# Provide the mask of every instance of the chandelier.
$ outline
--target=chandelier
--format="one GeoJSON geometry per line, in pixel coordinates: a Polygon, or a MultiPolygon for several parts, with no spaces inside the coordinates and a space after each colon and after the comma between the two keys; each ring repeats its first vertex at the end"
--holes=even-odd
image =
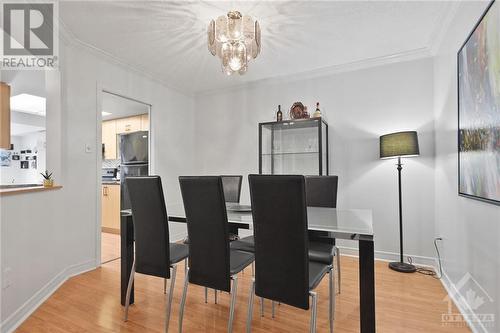
{"type": "Polygon", "coordinates": [[[222,62],[222,71],[228,75],[235,73],[244,74],[248,68],[248,62],[258,56],[261,50],[261,33],[259,23],[251,17],[246,15],[244,17],[239,11],[230,11],[225,15],[219,16],[215,21],[211,20],[208,29],[208,48],[211,54],[220,58],[222,62]]]}

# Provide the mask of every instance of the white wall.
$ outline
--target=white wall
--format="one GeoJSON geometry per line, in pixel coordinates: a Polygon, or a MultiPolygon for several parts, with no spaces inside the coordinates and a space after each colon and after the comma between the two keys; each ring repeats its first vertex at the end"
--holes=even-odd
{"type": "MultiPolygon", "coordinates": [[[[478,332],[498,332],[500,313],[500,289],[498,284],[500,280],[500,207],[458,196],[457,116],[458,112],[457,97],[457,52],[486,7],[487,2],[466,2],[461,5],[446,35],[435,59],[434,79],[435,83],[436,150],[436,234],[443,236],[443,264],[446,275],[444,281],[449,290],[453,289],[468,272],[495,301],[489,300],[475,283],[460,290],[459,301],[470,288],[486,302],[473,312],[483,314],[496,314],[496,327],[485,327],[480,323],[473,323],[474,330],[478,332]]],[[[462,307],[467,313],[471,312],[466,303],[462,301],[462,307]]]]}
{"type": "MultiPolygon", "coordinates": [[[[194,173],[194,137],[193,102],[191,98],[167,88],[145,77],[90,53],[82,47],[60,42],[60,58],[62,62],[62,106],[61,119],[51,118],[51,114],[47,115],[47,133],[48,167],[56,171],[55,179],[64,186],[61,190],[1,197],[1,263],[2,271],[9,267],[11,271],[10,276],[13,283],[9,288],[2,290],[0,319],[2,323],[1,332],[10,331],[52,291],[70,275],[95,267],[100,261],[97,251],[96,235],[99,229],[96,220],[100,209],[97,204],[99,166],[98,159],[100,152],[96,139],[100,136],[100,125],[96,111],[98,102],[97,93],[98,86],[123,95],[143,101],[152,105],[152,141],[154,172],[162,176],[168,204],[180,201],[177,175],[194,173]],[[84,153],[86,143],[93,148],[91,153],[84,153]],[[56,152],[53,147],[61,147],[56,152]]],[[[48,85],[48,109],[50,113],[59,102],[51,99],[57,87],[57,83],[48,85]]],[[[175,239],[184,235],[183,227],[171,226],[171,238],[175,239]]]]}
{"type": "MultiPolygon", "coordinates": [[[[379,257],[394,257],[381,252],[398,252],[397,173],[394,160],[379,160],[379,135],[402,130],[418,130],[422,156],[404,161],[403,177],[406,253],[417,256],[434,257],[432,242],[434,235],[434,186],[433,167],[434,163],[433,102],[433,61],[429,58],[420,60],[398,63],[311,79],[298,80],[288,79],[266,81],[227,91],[203,95],[196,98],[196,131],[197,163],[202,174],[244,174],[242,201],[249,202],[247,174],[258,173],[258,122],[273,121],[278,104],[282,105],[285,114],[294,101],[303,101],[313,113],[316,100],[321,103],[323,114],[329,123],[330,135],[330,174],[339,176],[339,193],[338,206],[348,208],[368,208],[374,211],[375,246],[379,257]]],[[[345,243],[347,247],[355,243],[345,243]]]]}

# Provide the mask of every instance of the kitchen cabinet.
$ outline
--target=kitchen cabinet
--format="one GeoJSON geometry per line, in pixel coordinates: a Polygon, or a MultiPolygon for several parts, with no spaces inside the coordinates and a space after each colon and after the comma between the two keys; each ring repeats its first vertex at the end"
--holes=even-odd
{"type": "Polygon", "coordinates": [[[103,184],[101,194],[102,207],[101,214],[101,228],[103,232],[113,233],[118,234],[120,233],[120,184],[103,184]]]}
{"type": "Polygon", "coordinates": [[[140,131],[141,129],[141,116],[134,116],[132,117],[122,118],[116,120],[116,132],[119,134],[133,132],[140,131]]]}
{"type": "Polygon", "coordinates": [[[116,120],[110,120],[110,121],[106,121],[102,123],[102,142],[104,145],[104,159],[117,159],[117,143],[116,120]]]}
{"type": "Polygon", "coordinates": [[[11,124],[10,123],[10,86],[0,81],[0,148],[5,149],[10,149],[11,145],[10,138],[11,134],[10,129],[11,124]]]}
{"type": "Polygon", "coordinates": [[[143,114],[141,115],[105,121],[102,124],[102,142],[104,145],[104,160],[112,159],[116,159],[120,158],[118,151],[119,151],[118,134],[129,133],[139,131],[149,131],[149,114],[143,114]]]}

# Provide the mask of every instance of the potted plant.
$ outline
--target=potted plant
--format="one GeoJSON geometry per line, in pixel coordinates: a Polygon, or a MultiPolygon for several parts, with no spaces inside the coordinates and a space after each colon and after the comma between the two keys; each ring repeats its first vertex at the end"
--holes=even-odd
{"type": "Polygon", "coordinates": [[[46,170],[44,173],[40,173],[44,179],[43,180],[43,186],[46,187],[53,187],[54,183],[54,179],[52,177],[52,173],[50,173],[46,170]]]}

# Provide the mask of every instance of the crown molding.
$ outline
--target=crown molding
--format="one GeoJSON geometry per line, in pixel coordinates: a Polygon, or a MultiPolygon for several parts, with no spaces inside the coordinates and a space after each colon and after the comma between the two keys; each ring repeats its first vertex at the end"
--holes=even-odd
{"type": "Polygon", "coordinates": [[[428,46],[397,53],[350,62],[315,69],[297,73],[265,78],[221,88],[208,89],[192,92],[177,87],[142,68],[131,64],[95,46],[85,42],[76,37],[60,17],[60,38],[69,45],[76,46],[81,48],[102,59],[141,76],[179,93],[191,97],[195,97],[217,93],[237,90],[243,88],[248,88],[263,84],[268,84],[312,79],[336,74],[344,72],[348,72],[391,64],[399,62],[403,62],[431,57],[435,55],[445,36],[460,6],[460,1],[455,1],[448,4],[449,9],[437,20],[435,29],[431,35],[428,46]]]}
{"type": "Polygon", "coordinates": [[[439,49],[442,44],[445,37],[450,28],[453,21],[461,5],[460,1],[447,2],[448,10],[441,15],[436,22],[433,32],[430,37],[429,43],[429,47],[430,53],[434,56],[438,53],[439,49]]]}
{"type": "Polygon", "coordinates": [[[351,62],[316,69],[297,73],[271,77],[243,83],[224,88],[203,90],[194,94],[196,97],[237,90],[244,88],[249,88],[265,84],[276,84],[280,83],[314,79],[317,78],[330,76],[341,73],[349,72],[403,62],[433,57],[428,47],[424,47],[403,52],[351,62]]]}
{"type": "Polygon", "coordinates": [[[176,92],[189,97],[194,97],[193,93],[183,90],[168,83],[149,72],[143,69],[129,63],[97,47],[83,41],[74,35],[61,18],[59,18],[59,30],[60,38],[69,46],[78,47],[103,60],[111,63],[126,70],[130,71],[145,78],[176,92]]]}

